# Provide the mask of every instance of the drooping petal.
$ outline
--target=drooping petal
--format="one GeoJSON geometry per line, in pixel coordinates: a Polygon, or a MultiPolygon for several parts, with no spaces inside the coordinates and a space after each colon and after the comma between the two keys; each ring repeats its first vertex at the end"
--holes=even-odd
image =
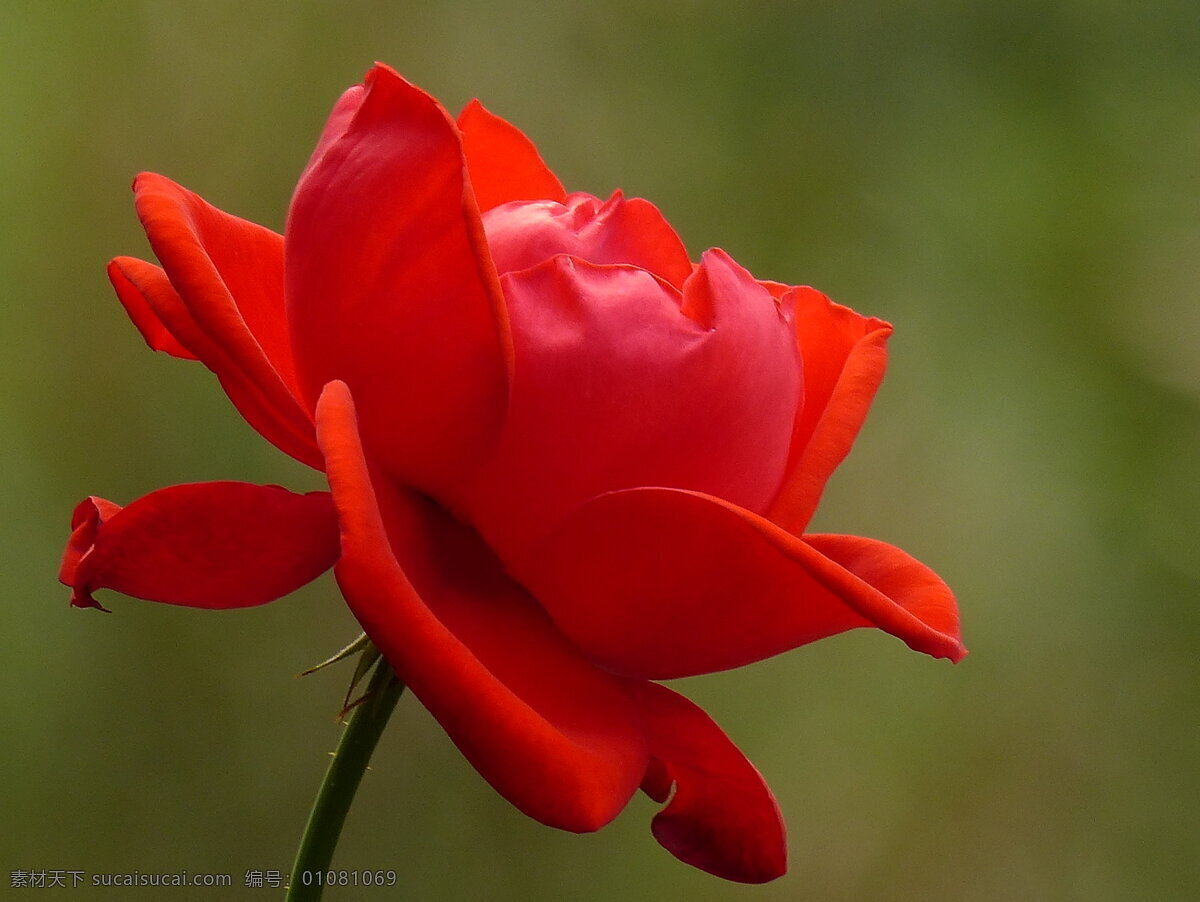
{"type": "Polygon", "coordinates": [[[655,683],[630,681],[629,690],[639,702],[653,763],[642,789],[658,802],[671,801],[652,821],[652,831],[657,840],[674,855],[686,863],[723,878],[746,883],[761,883],[780,877],[787,869],[787,851],[784,822],[774,798],[759,772],[702,709],[673,691],[655,683]]]}
{"type": "Polygon", "coordinates": [[[606,491],[642,485],[670,486],[709,492],[753,509],[764,510],[781,481],[799,390],[799,363],[790,329],[771,298],[722,253],[711,251],[687,285],[680,308],[679,294],[647,272],[630,267],[598,266],[563,256],[503,279],[512,319],[517,364],[509,413],[497,454],[456,502],[503,557],[515,553],[579,504],[606,491]]]}
{"type": "Polygon", "coordinates": [[[107,273],[122,305],[151,350],[161,351],[182,359],[198,360],[197,356],[183,346],[162,321],[144,295],[151,293],[157,294],[167,299],[163,303],[179,309],[183,309],[183,302],[175,291],[165,273],[160,267],[131,257],[118,257],[108,264],[107,273]]]}
{"type": "Polygon", "coordinates": [[[903,638],[916,650],[957,661],[967,654],[960,640],[960,626],[957,605],[950,590],[937,574],[896,547],[880,541],[852,535],[806,534],[802,540],[830,561],[835,566],[822,565],[820,578],[833,591],[863,597],[862,614],[873,618],[876,626],[903,638]],[[930,632],[923,630],[910,641],[907,637],[914,625],[907,615],[911,615],[930,632]],[[879,598],[900,600],[901,608],[894,608],[878,604],[879,598]],[[864,588],[874,591],[864,593],[864,588]]]}
{"type": "Polygon", "coordinates": [[[619,190],[603,205],[595,196],[582,193],[571,194],[564,203],[541,201],[508,203],[489,211],[483,219],[493,259],[500,273],[513,272],[535,266],[558,254],[566,254],[594,264],[627,264],[649,271],[681,291],[693,270],[686,249],[677,234],[654,205],[641,198],[626,199],[619,190]]]}
{"type": "Polygon", "coordinates": [[[584,661],[521,588],[509,579],[479,537],[430,501],[408,491],[368,468],[358,433],[353,402],[344,383],[334,382],[324,392],[318,406],[318,432],[341,524],[343,555],[334,571],[350,607],[368,635],[481,775],[520,810],[546,824],[573,831],[596,830],[619,812],[639,784],[646,765],[645,742],[633,706],[619,680],[584,661]]]}
{"type": "Polygon", "coordinates": [[[461,132],[470,178],[480,210],[485,212],[498,205],[517,200],[548,200],[562,202],[566,196],[561,183],[545,163],[531,140],[515,126],[489,111],[477,100],[471,100],[460,113],[457,123],[461,132]]]}
{"type": "Polygon", "coordinates": [[[215,341],[221,344],[248,376],[261,380],[266,391],[277,379],[294,395],[294,365],[284,306],[283,236],[259,225],[221,211],[187,189],[156,173],[141,173],[134,182],[135,204],[155,254],[198,325],[215,341]]]}
{"type": "Polygon", "coordinates": [[[564,634],[596,663],[622,675],[647,679],[667,679],[737,667],[852,628],[875,626],[896,636],[918,651],[958,661],[965,653],[959,638],[957,609],[952,593],[932,571],[892,545],[853,536],[793,536],[769,521],[718,498],[670,489],[644,488],[602,495],[579,508],[510,569],[541,603],[564,634]]]}
{"type": "Polygon", "coordinates": [[[308,583],[333,565],[339,553],[336,515],[328,493],[295,494],[277,486],[259,486],[234,481],[176,485],[153,492],[122,508],[101,498],[88,498],[75,509],[72,535],[65,553],[59,580],[72,587],[73,605],[100,607],[91,596],[96,589],[107,588],[147,600],[203,608],[223,609],[256,605],[272,601],[308,583]]]}
{"type": "Polygon", "coordinates": [[[136,205],[151,244],[171,284],[164,284],[155,267],[132,258],[117,258],[110,264],[109,275],[128,310],[131,292],[138,292],[168,334],[214,372],[237,408],[255,429],[284,452],[319,469],[311,420],[294,391],[294,366],[284,318],[282,295],[282,239],[277,234],[216,209],[191,192],[161,176],[143,172],[134,183],[136,205]]]}
{"type": "Polygon", "coordinates": [[[796,336],[805,367],[805,397],[795,424],[786,479],[767,516],[790,532],[800,533],[810,520],[829,477],[848,453],[884,375],[887,357],[886,344],[893,327],[884,321],[863,316],[808,287],[798,287],[784,294],[783,302],[793,305],[796,336]]]}
{"type": "Polygon", "coordinates": [[[287,303],[301,385],[307,399],[314,404],[326,381],[345,380],[354,390],[365,438],[390,472],[426,490],[456,479],[461,469],[490,447],[503,415],[508,388],[509,342],[504,306],[468,180],[457,127],[441,105],[381,64],[368,74],[361,99],[346,102],[341,135],[323,137],[324,148],[298,184],[287,222],[287,303]]]}

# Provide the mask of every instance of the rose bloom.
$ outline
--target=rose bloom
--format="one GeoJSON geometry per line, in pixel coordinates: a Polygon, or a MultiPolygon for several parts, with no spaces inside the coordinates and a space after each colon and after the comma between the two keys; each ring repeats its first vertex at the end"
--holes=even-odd
{"type": "Polygon", "coordinates": [[[963,655],[954,596],[933,572],[897,548],[869,538],[803,533],[826,482],[853,442],[884,371],[889,325],[833,303],[815,290],[756,280],[719,249],[694,262],[660,212],[646,200],[567,193],[522,132],[472,101],[455,121],[436,101],[380,64],[339,99],[295,191],[283,236],[220,211],[163,176],[142,173],[134,183],[136,209],[161,267],[129,257],[113,259],[107,272],[123,305],[151,348],[207,365],[247,421],[278,449],[327,474],[330,491],[298,495],[279,487],[220,482],[165,487],[123,507],[93,496],[77,506],[61,576],[75,605],[100,607],[91,594],[102,586],[148,600],[206,608],[232,608],[271,602],[332,567],[348,604],[369,637],[482,776],[517,808],[545,824],[572,831],[594,831],[613,819],[639,787],[666,807],[652,820],[654,837],[681,860],[732,881],[761,882],[784,873],[787,847],[779,810],[760,774],[702,710],[658,681],[738,667],[851,628],[877,626],[920,652],[956,660],[963,655]]]}

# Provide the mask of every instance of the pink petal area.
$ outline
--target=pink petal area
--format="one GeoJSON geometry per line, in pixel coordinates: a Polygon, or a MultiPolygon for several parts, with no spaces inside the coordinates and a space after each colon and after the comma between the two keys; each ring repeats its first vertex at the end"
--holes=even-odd
{"type": "Polygon", "coordinates": [[[459,478],[460,471],[491,446],[503,415],[508,389],[509,339],[503,300],[487,250],[455,123],[436,101],[381,64],[369,72],[361,95],[345,94],[294,196],[287,223],[287,302],[301,384],[307,401],[314,403],[324,384],[333,379],[345,380],[354,390],[365,439],[391,473],[428,491],[459,478]]]}
{"type": "Polygon", "coordinates": [[[484,222],[493,259],[499,273],[514,272],[535,266],[558,254],[566,254],[594,264],[628,264],[649,271],[681,291],[693,270],[686,249],[676,233],[653,204],[641,198],[626,199],[618,190],[605,204],[589,194],[573,193],[562,203],[552,201],[514,202],[495,208],[485,215],[484,222]]]}
{"type": "Polygon", "coordinates": [[[748,883],[763,883],[781,876],[787,869],[787,850],[784,824],[777,804],[761,775],[704,711],[680,695],[656,683],[630,683],[630,693],[639,701],[653,762],[643,789],[657,801],[671,801],[652,821],[652,831],[657,840],[681,861],[725,879],[748,883]]]}
{"type": "Polygon", "coordinates": [[[707,491],[753,509],[764,509],[777,490],[783,472],[800,385],[799,363],[790,330],[771,298],[722,253],[711,251],[687,285],[682,301],[701,321],[681,311],[679,294],[647,272],[629,267],[597,266],[565,256],[503,279],[512,319],[517,364],[509,415],[497,454],[454,501],[506,562],[579,504],[607,491],[647,484],[707,491]]]}
{"type": "Polygon", "coordinates": [[[471,182],[481,212],[514,200],[549,200],[561,202],[565,199],[565,192],[561,183],[542,159],[532,141],[516,127],[487,110],[478,100],[471,100],[460,114],[456,123],[461,132],[471,182]]]}
{"type": "Polygon", "coordinates": [[[885,372],[887,358],[886,345],[893,328],[879,319],[864,317],[806,286],[785,291],[781,301],[792,306],[797,340],[805,367],[805,399],[795,423],[787,477],[767,516],[790,532],[801,533],[811,518],[829,477],[850,451],[885,372]]]}
{"type": "Polygon", "coordinates": [[[480,774],[521,811],[548,825],[578,832],[596,830],[617,815],[639,784],[647,764],[645,743],[633,706],[619,680],[589,665],[557,632],[541,610],[502,570],[475,533],[452,519],[443,510],[368,469],[359,438],[353,402],[345,385],[334,381],[325,390],[318,406],[318,432],[341,522],[343,555],[334,571],[350,607],[368,635],[480,774]]]}
{"type": "Polygon", "coordinates": [[[896,635],[915,650],[956,661],[966,653],[959,640],[957,608],[952,593],[935,574],[899,549],[881,542],[850,536],[794,537],[764,518],[714,497],[668,489],[642,488],[599,496],[576,510],[542,543],[509,568],[541,603],[564,634],[592,661],[621,675],[646,679],[668,679],[738,667],[852,628],[874,626],[896,635]]]}
{"type": "Polygon", "coordinates": [[[230,482],[176,485],[150,493],[123,508],[100,498],[88,498],[75,509],[72,534],[64,558],[59,580],[73,588],[72,605],[101,607],[91,596],[96,589],[107,588],[146,600],[203,608],[223,609],[258,605],[274,600],[306,584],[332,566],[339,552],[336,516],[328,493],[295,494],[279,487],[230,482]]]}

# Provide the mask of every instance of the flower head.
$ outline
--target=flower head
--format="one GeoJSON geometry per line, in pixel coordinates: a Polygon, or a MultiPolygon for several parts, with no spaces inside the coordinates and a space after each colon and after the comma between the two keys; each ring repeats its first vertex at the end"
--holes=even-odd
{"type": "Polygon", "coordinates": [[[472,101],[456,121],[434,100],[380,64],[338,101],[296,190],[283,236],[223,213],[164,177],[144,173],[134,182],[137,210],[161,266],[122,256],[108,266],[118,296],[150,347],[207,365],[249,423],[284,452],[328,474],[330,492],[297,495],[275,486],[211,483],[160,489],[124,508],[94,497],[80,505],[61,574],[81,606],[102,586],[152,600],[205,607],[234,607],[277,599],[332,565],[347,602],[369,636],[485,779],[522,811],[553,827],[586,832],[611,821],[639,787],[667,807],[654,818],[653,833],[676,857],[728,879],[763,882],[785,870],[786,846],[779,811],[759,773],[700,708],[655,681],[736,667],[854,627],[877,626],[928,655],[962,657],[954,596],[933,572],[890,544],[860,537],[803,533],[829,476],[848,452],[883,373],[889,325],[835,304],[813,289],[759,281],[717,249],[694,262],[657,208],[642,199],[568,194],[523,133],[472,101]]]}

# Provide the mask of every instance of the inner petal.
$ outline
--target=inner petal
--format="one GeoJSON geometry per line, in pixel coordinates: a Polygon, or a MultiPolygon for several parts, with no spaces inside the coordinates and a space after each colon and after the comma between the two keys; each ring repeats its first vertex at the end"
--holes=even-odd
{"type": "Polygon", "coordinates": [[[653,204],[641,198],[626,199],[618,190],[606,203],[586,193],[569,194],[564,204],[553,201],[516,201],[501,205],[487,212],[483,219],[492,256],[500,273],[521,271],[537,265],[559,254],[566,254],[596,264],[629,264],[653,273],[678,289],[692,272],[692,265],[682,241],[653,204]]]}
{"type": "Polygon", "coordinates": [[[711,251],[680,293],[642,269],[626,266],[596,265],[565,254],[502,278],[513,329],[515,364],[508,416],[496,452],[444,502],[477,527],[505,561],[578,505],[604,492],[641,486],[670,486],[713,494],[756,512],[764,510],[780,487],[801,386],[801,368],[790,327],[770,296],[721,252],[711,251]]]}

